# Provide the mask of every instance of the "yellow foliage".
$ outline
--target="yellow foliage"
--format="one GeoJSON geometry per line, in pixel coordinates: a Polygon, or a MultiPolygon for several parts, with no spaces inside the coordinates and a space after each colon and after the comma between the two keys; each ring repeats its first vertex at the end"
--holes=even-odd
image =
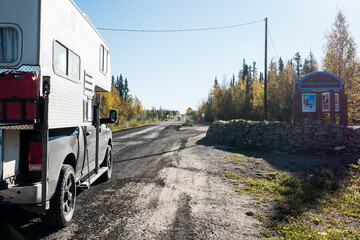
{"type": "Polygon", "coordinates": [[[110,92],[102,93],[101,94],[100,117],[105,118],[109,117],[109,112],[112,108],[118,111],[118,120],[116,125],[120,125],[126,121],[135,120],[137,119],[137,114],[145,114],[147,110],[144,110],[140,100],[137,97],[133,98],[131,96],[127,99],[121,99],[119,93],[116,89],[113,83],[110,92]]]}

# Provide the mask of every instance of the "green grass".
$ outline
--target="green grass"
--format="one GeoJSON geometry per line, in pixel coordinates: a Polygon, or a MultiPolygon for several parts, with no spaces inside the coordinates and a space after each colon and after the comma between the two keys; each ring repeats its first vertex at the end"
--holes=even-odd
{"type": "MultiPolygon", "coordinates": [[[[265,171],[261,170],[254,170],[254,175],[238,175],[228,170],[225,171],[226,178],[239,181],[239,184],[234,185],[235,191],[241,194],[250,194],[261,203],[275,203],[275,208],[266,214],[258,214],[254,216],[262,221],[268,229],[261,233],[261,237],[279,237],[283,239],[360,239],[360,166],[352,163],[349,168],[347,177],[342,180],[336,179],[331,171],[327,170],[323,170],[319,174],[312,176],[298,177],[282,171],[278,170],[265,171]],[[244,186],[238,187],[240,184],[244,186]]],[[[237,162],[241,163],[238,158],[237,162]]]]}

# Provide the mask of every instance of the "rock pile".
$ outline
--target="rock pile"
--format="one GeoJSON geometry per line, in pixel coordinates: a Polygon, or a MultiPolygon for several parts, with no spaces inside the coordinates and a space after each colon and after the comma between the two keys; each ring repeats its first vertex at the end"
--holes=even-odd
{"type": "Polygon", "coordinates": [[[318,121],[314,122],[304,122],[301,124],[292,124],[284,122],[256,122],[240,120],[225,122],[220,121],[212,123],[207,131],[206,138],[215,143],[247,148],[265,150],[278,150],[282,152],[310,152],[318,154],[337,153],[354,153],[360,151],[360,127],[348,126],[327,123],[318,121]]]}

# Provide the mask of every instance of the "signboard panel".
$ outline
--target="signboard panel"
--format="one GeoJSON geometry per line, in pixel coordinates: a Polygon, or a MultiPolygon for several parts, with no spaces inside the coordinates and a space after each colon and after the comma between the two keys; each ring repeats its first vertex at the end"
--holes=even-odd
{"type": "Polygon", "coordinates": [[[330,93],[328,92],[324,92],[326,93],[322,93],[322,111],[325,112],[329,112],[330,110],[330,93]]]}
{"type": "Polygon", "coordinates": [[[187,114],[191,114],[192,113],[192,109],[189,107],[186,111],[187,114]]]}
{"type": "Polygon", "coordinates": [[[343,88],[342,81],[337,77],[329,73],[325,72],[314,72],[307,75],[300,79],[299,84],[299,90],[342,90],[343,88]]]}
{"type": "Polygon", "coordinates": [[[302,96],[302,112],[316,112],[316,94],[314,93],[303,93],[302,96]]]}
{"type": "Polygon", "coordinates": [[[146,119],[147,115],[146,117],[146,114],[138,114],[138,119],[146,119]]]}
{"type": "Polygon", "coordinates": [[[339,106],[339,93],[335,93],[334,97],[335,97],[334,101],[335,107],[335,112],[339,112],[340,107],[339,106]]]}

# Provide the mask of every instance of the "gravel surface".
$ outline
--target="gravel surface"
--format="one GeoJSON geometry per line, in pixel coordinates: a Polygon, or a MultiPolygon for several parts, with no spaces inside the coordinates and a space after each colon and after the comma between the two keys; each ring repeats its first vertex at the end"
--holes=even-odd
{"type": "Polygon", "coordinates": [[[14,210],[3,210],[0,238],[2,233],[7,233],[6,237],[22,236],[26,239],[257,239],[262,226],[256,219],[245,214],[249,211],[254,211],[253,206],[254,202],[249,196],[236,194],[229,183],[223,180],[223,163],[229,154],[210,146],[201,145],[198,141],[205,136],[207,126],[199,125],[195,127],[181,127],[181,123],[173,122],[164,122],[145,127],[112,133],[114,137],[113,146],[114,167],[112,179],[105,183],[97,183],[89,189],[78,194],[75,213],[73,221],[68,227],[61,229],[53,229],[43,226],[37,216],[14,210]]]}

